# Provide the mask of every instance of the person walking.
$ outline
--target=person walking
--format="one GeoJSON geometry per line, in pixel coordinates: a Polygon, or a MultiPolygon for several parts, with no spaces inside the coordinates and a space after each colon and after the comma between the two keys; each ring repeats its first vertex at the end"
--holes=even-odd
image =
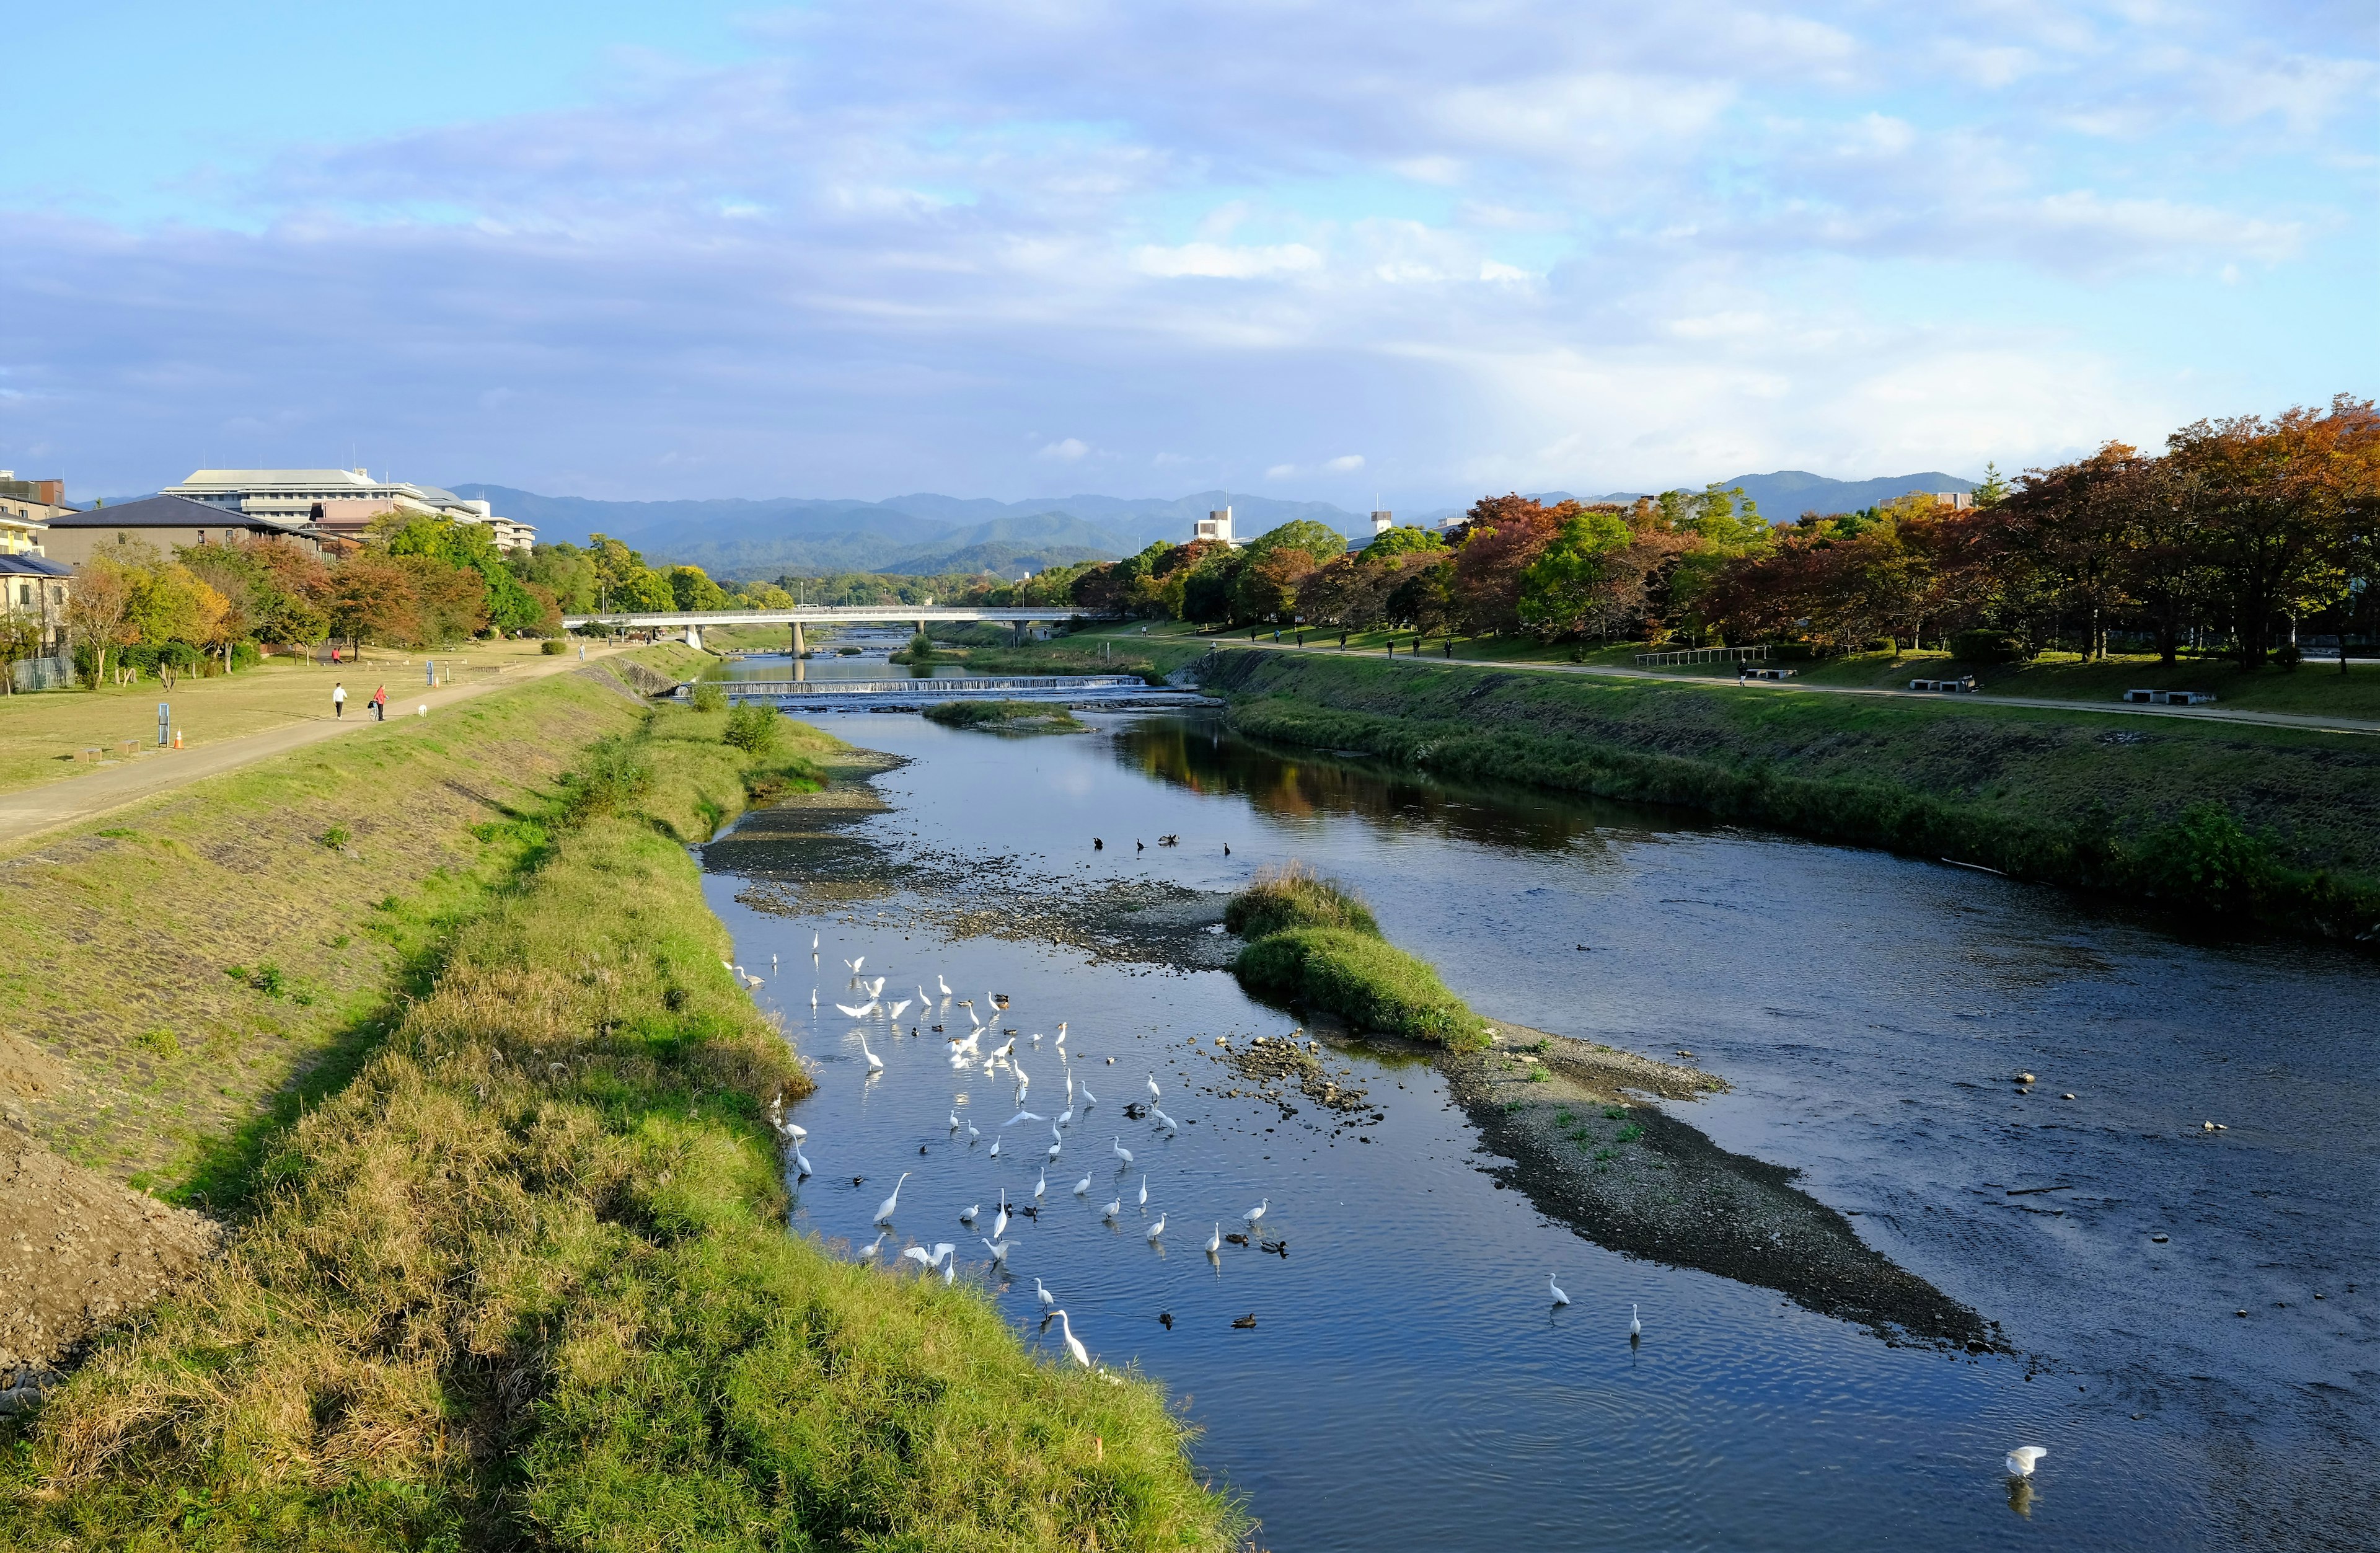
{"type": "Polygon", "coordinates": [[[334,717],[343,719],[345,703],[347,698],[343,682],[335,683],[332,696],[334,708],[334,717]]]}
{"type": "Polygon", "coordinates": [[[386,692],[384,684],[376,689],[371,700],[375,721],[385,721],[386,692]]]}

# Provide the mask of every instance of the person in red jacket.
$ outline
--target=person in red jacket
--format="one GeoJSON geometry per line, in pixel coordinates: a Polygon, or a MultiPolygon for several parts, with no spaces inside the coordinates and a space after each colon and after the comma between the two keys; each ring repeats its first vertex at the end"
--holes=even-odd
{"type": "Polygon", "coordinates": [[[384,684],[376,689],[371,700],[375,721],[384,721],[387,697],[384,684]]]}

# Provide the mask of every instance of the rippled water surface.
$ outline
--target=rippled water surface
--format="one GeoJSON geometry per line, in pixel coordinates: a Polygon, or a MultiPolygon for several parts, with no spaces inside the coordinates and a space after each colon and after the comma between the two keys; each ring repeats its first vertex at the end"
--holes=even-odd
{"type": "Polygon", "coordinates": [[[2374,979],[2365,962],[2299,946],[2199,946],[1985,874],[1520,790],[1452,789],[1350,762],[1252,747],[1193,718],[1102,716],[1093,736],[1010,740],[884,715],[822,725],[908,762],[873,782],[889,808],[854,826],[893,879],[924,855],[980,860],[965,903],[996,909],[1019,879],[1157,879],[1219,892],[1293,856],[1358,886],[1394,940],[1428,957],[1483,1013],[1659,1056],[1689,1047],[1735,1092],[1669,1109],[1727,1148],[1801,1169],[1804,1189],[1853,1218],[1871,1244],[2000,1325],[2019,1357],[1948,1355],[1800,1310],[1769,1290],[1607,1253],[1496,1185],[1471,1126],[1427,1064],[1338,1058],[1387,1111],[1364,1143],[1241,1097],[1201,1041],[1290,1029],[1222,974],[1105,961],[1052,943],[941,935],[897,883],[796,900],[714,871],[710,892],[753,968],[818,1072],[795,1229],[847,1248],[870,1241],[869,1215],[908,1170],[888,1249],[948,1239],[1031,1340],[1042,1343],[1033,1279],[1044,1279],[1098,1358],[1160,1376],[1198,1426],[1197,1463],[1247,1499],[1267,1547],[2357,1547],[2375,1538],[2376,1258],[2374,979]],[[952,1069],[938,1037],[836,1014],[858,955],[895,998],[945,975],[960,997],[1010,994],[1031,1111],[1056,1116],[1068,1072],[1098,1097],[1047,1166],[1048,1123],[1018,1123],[1011,1073],[952,1069]],[[1007,1279],[955,1216],[969,1204],[1026,1203],[1047,1168],[1042,1217],[1015,1223],[1007,1279]],[[1203,1242],[1265,1197],[1288,1257],[1203,1242]],[[1122,1116],[1153,1073],[1180,1135],[1122,1116]],[[2029,1490],[2010,1486],[1999,1460],[2019,1442],[2050,1450],[2029,1490]],[[948,1131],[953,1109],[983,1133],[972,1147],[948,1131]],[[1574,1302],[1549,1308],[1549,1272],[1574,1302]],[[1068,1021],[1070,1065],[1049,1038],[1068,1021]]]}

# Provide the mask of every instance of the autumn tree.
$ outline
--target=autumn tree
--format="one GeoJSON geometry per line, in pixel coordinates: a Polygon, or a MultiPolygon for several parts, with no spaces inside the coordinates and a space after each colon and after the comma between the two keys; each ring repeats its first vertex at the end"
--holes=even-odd
{"type": "Polygon", "coordinates": [[[65,607],[66,623],[76,645],[91,653],[93,685],[105,679],[108,653],[123,643],[131,600],[131,582],[126,568],[102,555],[85,562],[79,568],[65,607]]]}
{"type": "Polygon", "coordinates": [[[1454,593],[1467,625],[1474,630],[1512,631],[1521,629],[1522,575],[1582,507],[1572,500],[1549,507],[1515,494],[1475,502],[1465,515],[1466,535],[1454,557],[1454,593]]]}

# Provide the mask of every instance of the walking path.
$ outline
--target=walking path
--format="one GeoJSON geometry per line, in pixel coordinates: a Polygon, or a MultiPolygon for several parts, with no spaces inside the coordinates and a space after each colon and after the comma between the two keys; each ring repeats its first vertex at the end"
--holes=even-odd
{"type": "MultiPolygon", "coordinates": [[[[362,696],[347,703],[356,716],[341,718],[321,714],[282,727],[27,789],[0,795],[0,847],[93,817],[158,794],[326,740],[375,726],[362,696]]],[[[433,712],[493,690],[504,689],[584,666],[574,655],[523,660],[487,680],[436,689],[419,688],[391,698],[391,717],[418,715],[412,709],[426,703],[433,712]]],[[[589,665],[618,649],[590,649],[589,665]]]]}
{"type": "MultiPolygon", "coordinates": [[[[1828,685],[1794,680],[1746,680],[1740,687],[1755,692],[1817,693],[1904,699],[1939,704],[1947,703],[2036,708],[2075,713],[2188,719],[2361,735],[2380,734],[2380,721],[2320,715],[2260,712],[2224,707],[2150,705],[2000,695],[1985,691],[1964,695],[1881,688],[1828,685]]],[[[1729,686],[1726,679],[1693,679],[1627,666],[1453,658],[1393,654],[1394,662],[1448,666],[1646,679],[1714,688],[1729,686]]],[[[1369,656],[1326,644],[1305,645],[1259,640],[1256,642],[1216,642],[1219,649],[1369,656]]]]}

